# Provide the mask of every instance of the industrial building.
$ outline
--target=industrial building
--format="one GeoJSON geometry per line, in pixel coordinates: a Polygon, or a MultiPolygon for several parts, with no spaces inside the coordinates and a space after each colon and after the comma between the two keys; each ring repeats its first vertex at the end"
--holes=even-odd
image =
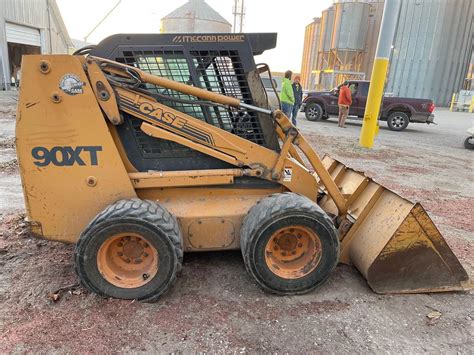
{"type": "MultiPolygon", "coordinates": [[[[420,97],[433,99],[437,105],[447,105],[453,93],[466,86],[470,61],[473,50],[473,36],[474,30],[473,19],[474,3],[470,0],[402,0],[398,23],[395,36],[386,88],[386,92],[397,96],[420,97]]],[[[307,89],[329,89],[348,79],[370,79],[373,62],[383,11],[383,1],[356,0],[340,1],[322,12],[321,17],[316,19],[306,27],[302,66],[302,84],[307,89]]]]}
{"type": "Polygon", "coordinates": [[[15,84],[21,76],[21,57],[25,54],[33,54],[68,53],[68,49],[73,46],[55,0],[0,0],[0,90],[7,90],[15,86],[15,84]]]}
{"type": "Polygon", "coordinates": [[[473,50],[474,30],[473,18],[474,14],[474,4],[472,0],[423,0],[411,1],[403,0],[400,11],[399,18],[386,88],[386,92],[392,93],[397,96],[418,97],[424,97],[432,99],[438,105],[447,106],[453,94],[463,88],[466,79],[473,50]]]}
{"type": "Polygon", "coordinates": [[[321,17],[316,18],[306,27],[301,74],[303,87],[310,89],[319,89],[330,88],[347,79],[370,79],[370,73],[374,58],[377,41],[377,37],[381,22],[383,10],[383,1],[365,0],[361,1],[340,1],[322,12],[321,17]]]}
{"type": "Polygon", "coordinates": [[[232,25],[216,11],[203,0],[187,0],[189,1],[161,19],[161,33],[228,33],[232,32],[232,25]]]}

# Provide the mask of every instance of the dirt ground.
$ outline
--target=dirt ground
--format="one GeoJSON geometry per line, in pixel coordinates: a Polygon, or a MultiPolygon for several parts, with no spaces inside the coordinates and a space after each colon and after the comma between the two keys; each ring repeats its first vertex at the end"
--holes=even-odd
{"type": "MultiPolygon", "coordinates": [[[[14,136],[15,95],[0,93],[0,352],[192,352],[253,352],[325,353],[329,352],[448,353],[474,353],[474,298],[472,292],[456,293],[404,295],[378,295],[372,292],[356,268],[340,265],[326,284],[309,294],[292,297],[279,297],[263,293],[247,274],[239,252],[222,252],[185,255],[183,270],[173,289],[157,303],[150,304],[101,298],[81,288],[72,265],[73,246],[31,238],[24,220],[24,208],[14,149],[14,136]]],[[[462,144],[466,129],[473,125],[474,115],[436,111],[438,126],[412,125],[403,133],[392,132],[382,127],[374,149],[367,151],[357,146],[360,122],[351,122],[346,129],[339,129],[334,119],[324,122],[307,122],[301,114],[298,124],[320,153],[328,153],[354,168],[366,171],[369,175],[405,197],[421,202],[428,211],[447,241],[470,274],[474,272],[474,217],[472,210],[474,191],[472,176],[474,152],[463,149],[462,144]]]]}

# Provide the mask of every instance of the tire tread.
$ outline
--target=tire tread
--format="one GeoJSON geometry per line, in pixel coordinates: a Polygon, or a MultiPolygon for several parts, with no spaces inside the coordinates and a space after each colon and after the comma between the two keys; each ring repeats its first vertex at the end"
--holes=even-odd
{"type": "MultiPolygon", "coordinates": [[[[159,229],[168,236],[173,245],[175,255],[177,256],[174,267],[176,271],[168,282],[169,286],[173,284],[177,276],[182,267],[183,255],[183,246],[180,226],[176,218],[162,206],[153,201],[134,198],[135,199],[120,200],[108,206],[93,219],[82,232],[76,245],[74,256],[75,271],[84,287],[95,293],[105,296],[101,291],[88,282],[86,275],[83,275],[78,266],[81,256],[80,251],[84,249],[83,246],[90,238],[90,233],[92,229],[98,227],[102,223],[111,219],[115,219],[119,220],[128,217],[139,219],[148,223],[159,229]]],[[[154,302],[167,291],[171,287],[167,287],[165,292],[141,300],[141,301],[154,302]]]]}

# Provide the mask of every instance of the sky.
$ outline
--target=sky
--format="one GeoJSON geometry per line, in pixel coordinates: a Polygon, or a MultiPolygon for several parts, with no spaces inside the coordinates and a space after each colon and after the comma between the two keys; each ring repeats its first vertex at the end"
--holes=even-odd
{"type": "MultiPolygon", "coordinates": [[[[256,62],[266,62],[273,71],[280,71],[291,70],[295,72],[300,72],[303,47],[305,26],[312,22],[313,17],[319,17],[322,11],[332,4],[334,0],[296,0],[288,1],[266,0],[245,0],[246,16],[244,20],[243,32],[278,32],[277,48],[267,51],[256,58],[256,62]]],[[[120,4],[114,11],[88,38],[88,42],[95,43],[110,35],[118,33],[159,33],[160,27],[160,19],[168,14],[178,7],[184,4],[188,0],[122,0],[120,4]]],[[[107,13],[119,0],[83,0],[79,1],[63,0],[56,0],[71,38],[82,40],[107,13]]],[[[206,0],[206,2],[232,24],[233,20],[232,9],[234,0],[206,0]]]]}

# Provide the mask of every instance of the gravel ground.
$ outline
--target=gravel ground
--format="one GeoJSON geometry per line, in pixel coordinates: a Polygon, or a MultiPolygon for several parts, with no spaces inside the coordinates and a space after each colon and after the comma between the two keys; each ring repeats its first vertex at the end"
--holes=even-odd
{"type": "MultiPolygon", "coordinates": [[[[186,254],[181,276],[171,291],[157,303],[150,304],[101,298],[81,288],[73,270],[72,258],[73,246],[31,238],[23,217],[23,201],[20,182],[14,159],[14,99],[0,92],[0,164],[8,162],[8,169],[0,169],[0,352],[164,352],[280,352],[303,353],[312,352],[467,353],[474,353],[474,304],[473,293],[455,293],[382,296],[372,292],[356,269],[340,265],[327,283],[315,291],[302,296],[279,297],[263,293],[247,275],[239,252],[186,254]]],[[[307,122],[301,114],[299,125],[320,153],[328,153],[354,168],[365,171],[372,177],[405,197],[419,201],[424,205],[454,251],[471,275],[474,268],[473,252],[474,222],[471,205],[474,189],[471,179],[474,153],[461,148],[465,130],[474,124],[472,115],[437,111],[438,126],[412,125],[403,133],[391,132],[382,127],[373,150],[363,150],[356,145],[361,122],[350,122],[347,129],[339,129],[334,119],[324,122],[307,122]]]]}

